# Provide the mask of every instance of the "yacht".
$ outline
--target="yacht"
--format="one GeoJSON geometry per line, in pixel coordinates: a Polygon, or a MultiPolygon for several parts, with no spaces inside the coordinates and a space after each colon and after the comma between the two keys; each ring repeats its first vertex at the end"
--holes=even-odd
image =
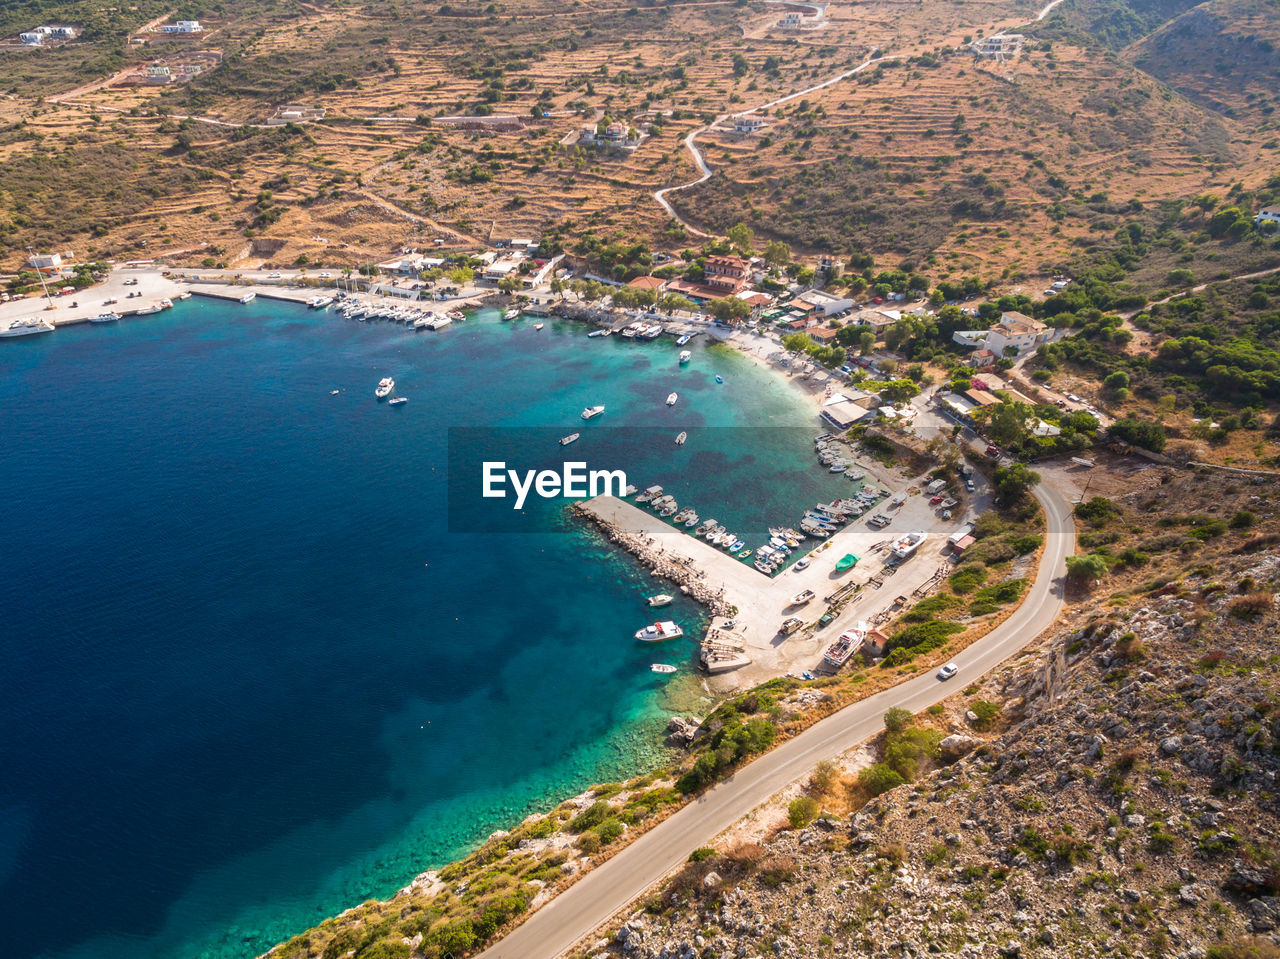
{"type": "Polygon", "coordinates": [[[576,432],[563,437],[559,440],[560,446],[567,446],[581,438],[579,433],[576,432]]]}
{"type": "Polygon", "coordinates": [[[680,353],[679,357],[679,361],[682,365],[688,363],[691,358],[692,354],[690,350],[685,350],[680,353]]]}
{"type": "Polygon", "coordinates": [[[408,398],[403,396],[392,397],[388,402],[388,405],[392,406],[396,406],[404,404],[408,402],[408,398]]]}
{"type": "Polygon", "coordinates": [[[437,330],[445,328],[453,323],[453,319],[447,315],[443,315],[437,314],[432,317],[429,325],[432,330],[437,330]]]}
{"type": "Polygon", "coordinates": [[[378,386],[375,391],[375,396],[379,399],[385,399],[390,396],[395,386],[394,380],[390,377],[384,377],[379,382],[378,386]]]}
{"type": "Polygon", "coordinates": [[[684,445],[687,439],[687,432],[683,431],[676,436],[675,440],[675,444],[678,446],[684,445]]]}
{"type": "Polygon", "coordinates": [[[602,414],[605,412],[605,405],[595,405],[585,408],[580,415],[583,420],[589,420],[602,414]]]}
{"type": "Polygon", "coordinates": [[[506,311],[503,315],[503,320],[514,320],[519,318],[520,314],[520,308],[513,308],[506,311]]]}
{"type": "Polygon", "coordinates": [[[90,319],[90,323],[104,323],[115,322],[121,319],[120,315],[111,311],[105,311],[90,319]]]}
{"type": "Polygon", "coordinates": [[[683,636],[683,631],[681,627],[672,621],[660,621],[637,631],[635,635],[636,639],[646,642],[656,642],[683,636]]]}
{"type": "Polygon", "coordinates": [[[906,534],[896,541],[891,549],[891,558],[901,561],[908,559],[927,538],[927,533],[921,529],[906,534]]]}
{"type": "Polygon", "coordinates": [[[55,328],[50,322],[37,317],[12,321],[6,329],[0,330],[0,337],[11,337],[53,332],[55,328]]]}
{"type": "Polygon", "coordinates": [[[650,607],[661,607],[669,605],[673,601],[673,597],[668,594],[657,594],[647,598],[647,602],[650,607]]]}
{"type": "Polygon", "coordinates": [[[671,392],[668,396],[666,400],[666,405],[671,406],[675,405],[678,400],[678,394],[675,392],[671,392]]]}
{"type": "Polygon", "coordinates": [[[837,669],[844,665],[850,658],[863,644],[867,631],[866,623],[860,621],[856,628],[843,632],[838,638],[826,651],[823,658],[825,663],[829,666],[837,669]]]}

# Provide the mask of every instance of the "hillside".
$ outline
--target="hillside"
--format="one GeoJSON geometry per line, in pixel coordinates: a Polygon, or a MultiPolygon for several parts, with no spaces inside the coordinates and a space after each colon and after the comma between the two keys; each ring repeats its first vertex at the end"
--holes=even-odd
{"type": "Polygon", "coordinates": [[[892,954],[985,956],[1170,955],[1239,959],[1280,955],[1280,823],[1276,789],[1280,766],[1280,706],[1275,591],[1280,584],[1274,485],[1205,475],[1183,477],[1117,502],[1111,521],[1138,529],[1173,530],[1140,566],[1108,578],[1094,596],[1081,593],[1067,624],[1021,660],[962,690],[944,707],[883,738],[880,763],[919,766],[918,780],[886,790],[852,813],[811,819],[823,806],[838,810],[868,783],[818,769],[806,790],[816,801],[792,821],[725,838],[694,856],[688,867],[586,953],[651,959],[700,956],[892,954]],[[1247,507],[1259,526],[1203,538],[1176,532],[1186,521],[1174,508],[1212,508],[1220,517],[1247,507]],[[910,741],[925,747],[914,755],[903,750],[910,741]]]}

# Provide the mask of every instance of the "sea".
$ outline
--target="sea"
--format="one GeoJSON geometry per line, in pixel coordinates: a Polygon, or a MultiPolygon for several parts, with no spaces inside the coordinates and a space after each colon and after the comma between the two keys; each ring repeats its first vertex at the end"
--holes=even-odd
{"type": "Polygon", "coordinates": [[[162,314],[0,342],[0,881],[5,955],[14,959],[245,959],[363,900],[391,895],[419,873],[460,857],[490,835],[597,783],[625,779],[670,761],[661,737],[671,715],[704,713],[713,703],[693,664],[705,612],[680,595],[664,612],[690,634],[657,650],[631,636],[654,617],[644,600],[662,585],[568,510],[564,499],[539,499],[514,512],[511,499],[482,498],[472,461],[493,441],[533,468],[572,454],[626,471],[633,485],[663,484],[685,504],[753,535],[774,523],[797,524],[800,508],[848,488],[813,465],[814,404],[757,358],[698,337],[684,366],[670,336],[651,342],[587,337],[584,325],[555,319],[507,321],[485,309],[443,331],[424,332],[261,299],[248,304],[193,298],[162,314]],[[373,395],[385,375],[410,402],[391,408],[373,395]],[[680,667],[673,677],[650,672],[657,658],[680,667]],[[596,403],[607,413],[586,423],[579,412],[596,403]],[[564,449],[555,440],[574,431],[582,438],[564,449]]]}

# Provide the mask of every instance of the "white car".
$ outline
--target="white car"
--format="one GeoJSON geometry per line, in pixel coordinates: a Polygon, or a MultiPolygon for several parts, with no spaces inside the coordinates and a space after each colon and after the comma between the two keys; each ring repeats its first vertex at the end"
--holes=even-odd
{"type": "Polygon", "coordinates": [[[332,277],[332,274],[328,272],[319,272],[319,277],[323,279],[327,279],[332,277]]]}
{"type": "Polygon", "coordinates": [[[937,675],[939,680],[946,681],[953,677],[958,671],[958,667],[953,661],[943,666],[939,671],[937,675]]]}
{"type": "Polygon", "coordinates": [[[269,274],[269,278],[275,279],[282,278],[282,274],[279,272],[273,272],[269,274]]]}

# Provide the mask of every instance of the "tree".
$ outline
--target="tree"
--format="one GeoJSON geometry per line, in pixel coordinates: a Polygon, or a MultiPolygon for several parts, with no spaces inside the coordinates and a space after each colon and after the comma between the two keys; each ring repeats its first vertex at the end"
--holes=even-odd
{"type": "Polygon", "coordinates": [[[916,383],[906,378],[891,381],[882,385],[879,390],[880,395],[890,403],[904,403],[919,394],[920,390],[916,383]]]}
{"type": "Polygon", "coordinates": [[[810,824],[816,817],[820,809],[819,803],[814,798],[807,796],[801,796],[791,801],[788,807],[788,820],[792,829],[801,829],[810,824]]]}
{"type": "Polygon", "coordinates": [[[670,313],[678,310],[680,311],[691,312],[696,309],[696,304],[691,300],[678,294],[670,293],[663,296],[659,304],[660,308],[666,312],[670,313]]]}
{"type": "Polygon", "coordinates": [[[798,353],[807,352],[810,346],[813,346],[812,341],[808,334],[800,332],[800,333],[789,334],[782,337],[782,344],[787,351],[793,353],[798,353]]]}
{"type": "Polygon", "coordinates": [[[749,253],[752,247],[754,236],[753,232],[744,222],[739,222],[727,230],[727,238],[735,248],[744,253],[749,253]]]}
{"type": "Polygon", "coordinates": [[[497,285],[500,292],[509,295],[513,294],[521,288],[521,283],[517,277],[507,276],[500,279],[497,285]]]}
{"type": "Polygon", "coordinates": [[[1078,583],[1092,582],[1101,579],[1108,571],[1108,564],[1105,557],[1097,553],[1093,553],[1082,556],[1069,556],[1066,560],[1067,573],[1069,578],[1078,583]]]}
{"type": "Polygon", "coordinates": [[[462,286],[471,282],[474,278],[474,272],[470,267],[464,266],[459,266],[450,270],[447,274],[450,281],[457,286],[462,286]]]}
{"type": "Polygon", "coordinates": [[[987,424],[988,434],[995,443],[1006,446],[1018,446],[1024,441],[1029,431],[1028,427],[1031,411],[1030,407],[1023,403],[1005,400],[998,404],[987,408],[987,424]]]}
{"type": "Polygon", "coordinates": [[[873,795],[878,795],[903,784],[907,781],[899,773],[884,763],[877,763],[860,771],[858,775],[858,781],[860,785],[873,795]]]}
{"type": "Polygon", "coordinates": [[[1105,377],[1103,383],[1106,388],[1113,391],[1120,391],[1128,388],[1130,384],[1130,377],[1128,373],[1124,371],[1118,370],[1105,377]]]}
{"type": "Polygon", "coordinates": [[[1040,482],[1041,478],[1039,474],[1033,471],[1023,463],[1015,463],[1008,467],[998,468],[993,475],[994,484],[1001,497],[1010,502],[1015,502],[1023,497],[1032,487],[1040,482]]]}
{"type": "Polygon", "coordinates": [[[1155,452],[1160,452],[1166,447],[1166,433],[1163,426],[1157,422],[1140,419],[1131,415],[1112,424],[1108,429],[1109,436],[1155,452]]]}
{"type": "Polygon", "coordinates": [[[792,255],[790,245],[778,240],[768,242],[763,252],[764,259],[771,267],[783,267],[791,262],[792,255]]]}
{"type": "Polygon", "coordinates": [[[719,320],[723,322],[740,321],[750,318],[751,308],[745,301],[737,297],[725,297],[712,300],[707,305],[708,311],[719,320]]]}
{"type": "Polygon", "coordinates": [[[914,722],[914,714],[905,709],[896,707],[890,709],[884,714],[883,722],[886,732],[892,735],[899,735],[914,722]]]}

